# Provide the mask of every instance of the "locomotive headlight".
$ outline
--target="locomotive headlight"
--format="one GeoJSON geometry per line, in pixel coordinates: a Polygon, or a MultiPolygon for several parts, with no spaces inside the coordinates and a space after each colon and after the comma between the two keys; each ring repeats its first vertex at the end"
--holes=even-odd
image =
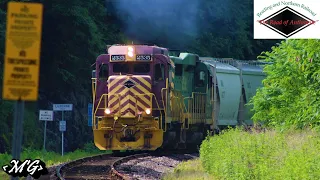
{"type": "Polygon", "coordinates": [[[129,46],[128,49],[128,55],[129,57],[133,57],[134,53],[134,51],[133,47],[129,46]]]}
{"type": "Polygon", "coordinates": [[[151,111],[148,107],[145,111],[148,116],[151,112],[151,111]]]}
{"type": "Polygon", "coordinates": [[[128,55],[129,57],[133,57],[133,52],[130,52],[129,50],[128,55]]]}
{"type": "Polygon", "coordinates": [[[111,109],[110,108],[106,108],[105,111],[106,114],[110,114],[111,113],[111,109]]]}
{"type": "Polygon", "coordinates": [[[129,46],[128,49],[129,52],[133,52],[133,47],[129,46]]]}

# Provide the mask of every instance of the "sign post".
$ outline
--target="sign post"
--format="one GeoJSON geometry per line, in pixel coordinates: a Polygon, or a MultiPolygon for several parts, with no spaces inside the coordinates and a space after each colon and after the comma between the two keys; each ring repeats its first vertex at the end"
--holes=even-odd
{"type": "Polygon", "coordinates": [[[53,111],[47,110],[40,110],[39,113],[39,120],[40,120],[44,121],[45,125],[44,123],[44,136],[43,149],[46,150],[45,146],[46,142],[46,133],[47,125],[47,121],[53,121],[53,111]]]}
{"type": "Polygon", "coordinates": [[[73,107],[73,105],[71,104],[53,104],[53,111],[62,111],[62,119],[59,123],[59,128],[62,134],[61,135],[62,141],[61,139],[62,145],[62,155],[63,157],[64,147],[63,149],[64,145],[64,131],[66,131],[66,122],[64,118],[64,111],[72,111],[73,107]]]}
{"type": "Polygon", "coordinates": [[[59,130],[61,131],[62,135],[61,139],[62,141],[62,147],[61,145],[62,151],[62,157],[64,153],[64,131],[66,131],[66,121],[62,120],[63,121],[59,121],[59,130]]]}
{"type": "MultiPolygon", "coordinates": [[[[41,39],[42,29],[42,21],[43,5],[38,3],[12,2],[8,2],[6,32],[6,47],[4,59],[4,67],[3,92],[2,97],[6,100],[12,100],[16,101],[14,119],[14,123],[12,153],[13,159],[20,159],[23,130],[24,106],[24,101],[37,101],[38,95],[39,68],[40,60],[41,39]]],[[[12,177],[12,179],[18,179],[18,177],[12,177]]]]}

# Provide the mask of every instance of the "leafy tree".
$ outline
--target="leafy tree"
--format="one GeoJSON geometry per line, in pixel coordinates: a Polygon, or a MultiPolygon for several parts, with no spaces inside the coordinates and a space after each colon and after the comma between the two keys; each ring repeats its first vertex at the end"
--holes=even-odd
{"type": "MultiPolygon", "coordinates": [[[[113,17],[108,13],[108,8],[105,7],[104,1],[87,1],[72,0],[59,2],[53,1],[44,1],[44,5],[47,9],[44,14],[42,56],[41,77],[41,90],[43,97],[40,102],[40,106],[46,106],[51,109],[51,103],[70,103],[74,105],[73,113],[67,119],[67,125],[68,131],[66,134],[66,150],[74,150],[88,141],[92,141],[92,132],[91,128],[87,126],[87,105],[91,100],[91,67],[98,55],[105,52],[105,45],[108,43],[113,43],[121,41],[121,34],[119,34],[116,25],[109,25],[108,20],[112,20],[113,17]]],[[[49,127],[52,132],[47,138],[55,139],[59,135],[57,123],[52,123],[49,127]]],[[[49,148],[60,150],[59,145],[49,143],[49,148]]],[[[57,113],[57,118],[61,121],[61,116],[57,113]]]]}
{"type": "Polygon", "coordinates": [[[319,89],[320,85],[320,61],[319,57],[320,41],[313,39],[307,40],[292,40],[282,41],[279,45],[272,47],[272,52],[263,52],[261,58],[274,64],[265,66],[264,70],[267,75],[266,79],[263,81],[264,87],[258,90],[256,95],[251,102],[254,106],[253,110],[255,111],[253,118],[256,121],[261,121],[267,125],[287,127],[292,125],[298,128],[309,126],[314,126],[319,125],[320,119],[319,109],[320,105],[319,97],[320,93],[319,89]]]}
{"type": "Polygon", "coordinates": [[[203,56],[209,56],[225,58],[228,57],[238,59],[255,59],[263,50],[267,50],[278,41],[276,40],[253,40],[253,2],[248,0],[238,0],[234,1],[226,0],[211,1],[205,0],[201,0],[201,6],[199,9],[199,15],[197,24],[198,28],[201,32],[197,38],[188,46],[189,50],[203,56]]]}
{"type": "MultiPolygon", "coordinates": [[[[37,0],[44,5],[42,40],[40,70],[39,99],[37,103],[30,102],[26,102],[25,118],[24,123],[24,147],[41,148],[42,144],[43,123],[38,120],[39,109],[52,109],[52,103],[70,103],[74,105],[74,109],[73,113],[66,114],[68,131],[65,135],[66,139],[66,150],[73,150],[92,140],[92,128],[87,126],[87,103],[91,101],[91,66],[99,54],[106,52],[105,45],[111,43],[122,42],[123,36],[119,32],[117,24],[112,24],[115,20],[106,7],[105,1],[89,1],[71,0],[58,2],[51,0],[37,0]]],[[[0,152],[7,151],[11,149],[10,145],[13,131],[12,124],[12,103],[8,101],[2,101],[0,98],[0,152]]],[[[58,127],[58,122],[49,122],[47,128],[47,149],[52,150],[60,151],[60,133],[58,127]]],[[[0,4],[0,41],[1,39],[0,50],[4,49],[5,29],[7,1],[2,1],[0,4]]],[[[3,61],[0,61],[0,76],[2,79],[3,69],[3,61]]],[[[61,120],[60,113],[55,113],[55,120],[61,120]]],[[[3,60],[3,55],[4,51],[0,51],[0,56],[3,60]]]]}

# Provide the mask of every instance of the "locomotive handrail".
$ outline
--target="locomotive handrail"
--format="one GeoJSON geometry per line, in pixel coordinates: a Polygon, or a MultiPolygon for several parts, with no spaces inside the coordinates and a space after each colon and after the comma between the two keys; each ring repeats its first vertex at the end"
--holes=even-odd
{"type": "Polygon", "coordinates": [[[172,107],[174,107],[178,109],[178,113],[179,113],[178,117],[176,117],[175,109],[173,112],[174,112],[171,117],[179,118],[180,120],[181,121],[182,121],[184,114],[183,105],[184,107],[184,102],[180,101],[183,100],[183,95],[182,97],[181,93],[179,98],[179,94],[177,95],[174,93],[173,92],[171,99],[173,99],[177,101],[172,101],[172,107]],[[177,106],[175,105],[176,103],[177,105],[177,106]]]}
{"type": "MultiPolygon", "coordinates": [[[[106,100],[106,96],[110,95],[111,94],[106,94],[102,94],[97,105],[97,107],[99,107],[100,104],[103,97],[105,98],[105,108],[100,108],[96,108],[95,113],[96,115],[97,110],[100,109],[106,109],[107,107],[106,100]]],[[[121,109],[120,108],[120,96],[122,95],[118,94],[112,94],[111,95],[118,96],[119,106],[117,109],[121,109]]],[[[119,115],[119,110],[117,111],[117,115],[119,115]]]]}
{"type": "MultiPolygon", "coordinates": [[[[203,103],[201,103],[201,99],[200,98],[200,103],[196,103],[196,106],[198,110],[198,112],[200,108],[200,112],[196,113],[193,114],[198,114],[196,118],[202,119],[203,120],[201,117],[201,114],[204,114],[205,116],[205,118],[203,119],[206,119],[206,115],[205,111],[206,113],[205,109],[206,111],[206,106],[202,107],[203,105],[203,103]],[[204,111],[204,113],[201,112],[201,109],[205,110],[204,111]]],[[[192,97],[195,97],[195,94],[202,95],[207,95],[207,93],[193,92],[192,93],[192,97]]],[[[199,102],[199,98],[197,98],[197,102],[199,102]]],[[[206,120],[204,120],[204,122],[205,123],[206,120]]],[[[194,109],[195,111],[195,108],[194,109]]]]}
{"type": "MultiPolygon", "coordinates": [[[[164,125],[165,123],[165,127],[164,131],[165,133],[167,129],[167,125],[166,121],[167,117],[167,113],[168,97],[168,78],[166,78],[166,87],[161,89],[161,95],[164,111],[165,121],[164,125]],[[166,96],[165,101],[164,103],[163,91],[166,90],[166,96]],[[166,106],[165,104],[166,101],[166,106]]],[[[162,120],[161,122],[161,128],[162,126],[162,120]]]]}
{"type": "MultiPolygon", "coordinates": [[[[168,88],[162,88],[161,91],[161,95],[164,111],[165,120],[166,122],[167,114],[166,112],[167,108],[165,105],[163,95],[163,91],[166,90],[166,92],[168,88]]],[[[167,126],[165,121],[165,127],[164,132],[166,132],[167,126]]],[[[161,128],[163,126],[161,121],[161,128]]],[[[167,95],[166,97],[166,103],[167,101],[167,95]]]]}
{"type": "Polygon", "coordinates": [[[185,101],[183,102],[184,104],[185,110],[187,112],[188,120],[188,126],[187,128],[184,122],[184,127],[185,129],[189,129],[190,123],[190,118],[191,120],[190,115],[190,114],[188,109],[189,109],[189,106],[188,108],[187,110],[186,106],[184,102],[185,102],[186,99],[193,99],[193,97],[185,97],[183,100],[185,101]]]}
{"type": "MultiPolygon", "coordinates": [[[[96,114],[98,110],[99,109],[103,109],[107,108],[106,103],[106,97],[111,94],[102,94],[98,102],[97,107],[94,112],[93,120],[94,118],[94,124],[97,122],[95,122],[96,120],[96,114]],[[105,100],[105,108],[99,108],[99,107],[101,103],[101,101],[104,96],[105,100]]],[[[113,94],[111,95],[117,96],[119,104],[117,114],[115,115],[119,115],[121,104],[120,97],[122,95],[118,94],[113,94]]]]}
{"type": "MultiPolygon", "coordinates": [[[[119,94],[102,94],[98,102],[97,107],[94,112],[94,116],[93,117],[94,121],[94,125],[96,123],[95,121],[96,114],[98,110],[99,109],[103,109],[107,108],[107,104],[106,103],[107,103],[106,98],[108,95],[112,95],[117,96],[117,99],[119,103],[118,110],[116,115],[120,116],[121,102],[120,97],[122,96],[119,94]],[[104,108],[99,108],[100,105],[103,98],[105,99],[105,106],[104,108]]],[[[143,94],[135,94],[136,104],[137,104],[137,99],[136,97],[138,96],[142,96],[146,95],[151,96],[151,100],[152,99],[153,96],[155,99],[156,104],[160,112],[160,128],[163,129],[162,122],[163,121],[162,117],[162,113],[157,99],[154,93],[145,93],[143,94]]],[[[151,101],[151,105],[152,105],[152,101],[151,101]]],[[[137,107],[136,110],[137,112],[137,107]]],[[[154,109],[153,107],[152,109],[154,109]]]]}
{"type": "MultiPolygon", "coordinates": [[[[164,99],[163,96],[163,91],[168,89],[166,88],[162,88],[161,91],[161,98],[164,99]]],[[[162,101],[165,114],[166,114],[166,107],[164,103],[164,101],[162,101]]],[[[166,98],[166,100],[167,100],[167,99],[166,98]]]]}
{"type": "MultiPolygon", "coordinates": [[[[154,97],[156,102],[156,104],[160,112],[160,117],[161,121],[160,122],[161,126],[160,124],[161,129],[163,129],[162,124],[162,113],[157,99],[154,93],[146,93],[142,94],[135,94],[135,98],[136,96],[141,96],[148,95],[150,97],[151,95],[151,107],[152,105],[152,97],[154,97]]],[[[136,107],[137,105],[137,98],[134,99],[136,99],[136,107]]],[[[137,106],[136,109],[137,111],[137,106]]],[[[154,109],[153,107],[152,109],[154,109]]]]}
{"type": "Polygon", "coordinates": [[[97,78],[91,78],[92,82],[92,89],[93,101],[95,98],[96,86],[96,82],[97,78]]]}
{"type": "MultiPolygon", "coordinates": [[[[95,107],[95,103],[96,91],[96,82],[97,78],[91,78],[92,82],[92,93],[93,97],[92,102],[92,109],[93,111],[95,107]]],[[[95,123],[95,116],[93,116],[93,119],[91,121],[93,120],[92,124],[94,125],[95,123]]],[[[93,125],[92,127],[94,127],[93,125]]]]}
{"type": "MultiPolygon", "coordinates": [[[[193,114],[195,114],[194,110],[194,106],[192,109],[193,109],[191,113],[189,110],[190,110],[190,106],[188,106],[188,109],[185,107],[189,121],[188,119],[188,128],[185,129],[189,129],[190,124],[190,120],[193,120],[194,119],[193,114]],[[192,117],[191,119],[191,115],[192,113],[192,117]]],[[[184,100],[189,99],[194,100],[195,96],[195,94],[204,95],[208,94],[207,93],[193,92],[192,91],[192,96],[190,97],[185,97],[184,100]]]]}

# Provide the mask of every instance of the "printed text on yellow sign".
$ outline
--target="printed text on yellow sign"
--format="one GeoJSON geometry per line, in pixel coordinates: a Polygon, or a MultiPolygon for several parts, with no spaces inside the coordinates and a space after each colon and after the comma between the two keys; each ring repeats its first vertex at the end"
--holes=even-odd
{"type": "Polygon", "coordinates": [[[43,8],[42,4],[32,3],[8,2],[7,21],[6,44],[4,72],[3,91],[3,99],[12,100],[16,100],[20,99],[23,100],[36,101],[38,96],[38,85],[39,77],[40,55],[41,43],[42,21],[42,14],[43,8]]]}

